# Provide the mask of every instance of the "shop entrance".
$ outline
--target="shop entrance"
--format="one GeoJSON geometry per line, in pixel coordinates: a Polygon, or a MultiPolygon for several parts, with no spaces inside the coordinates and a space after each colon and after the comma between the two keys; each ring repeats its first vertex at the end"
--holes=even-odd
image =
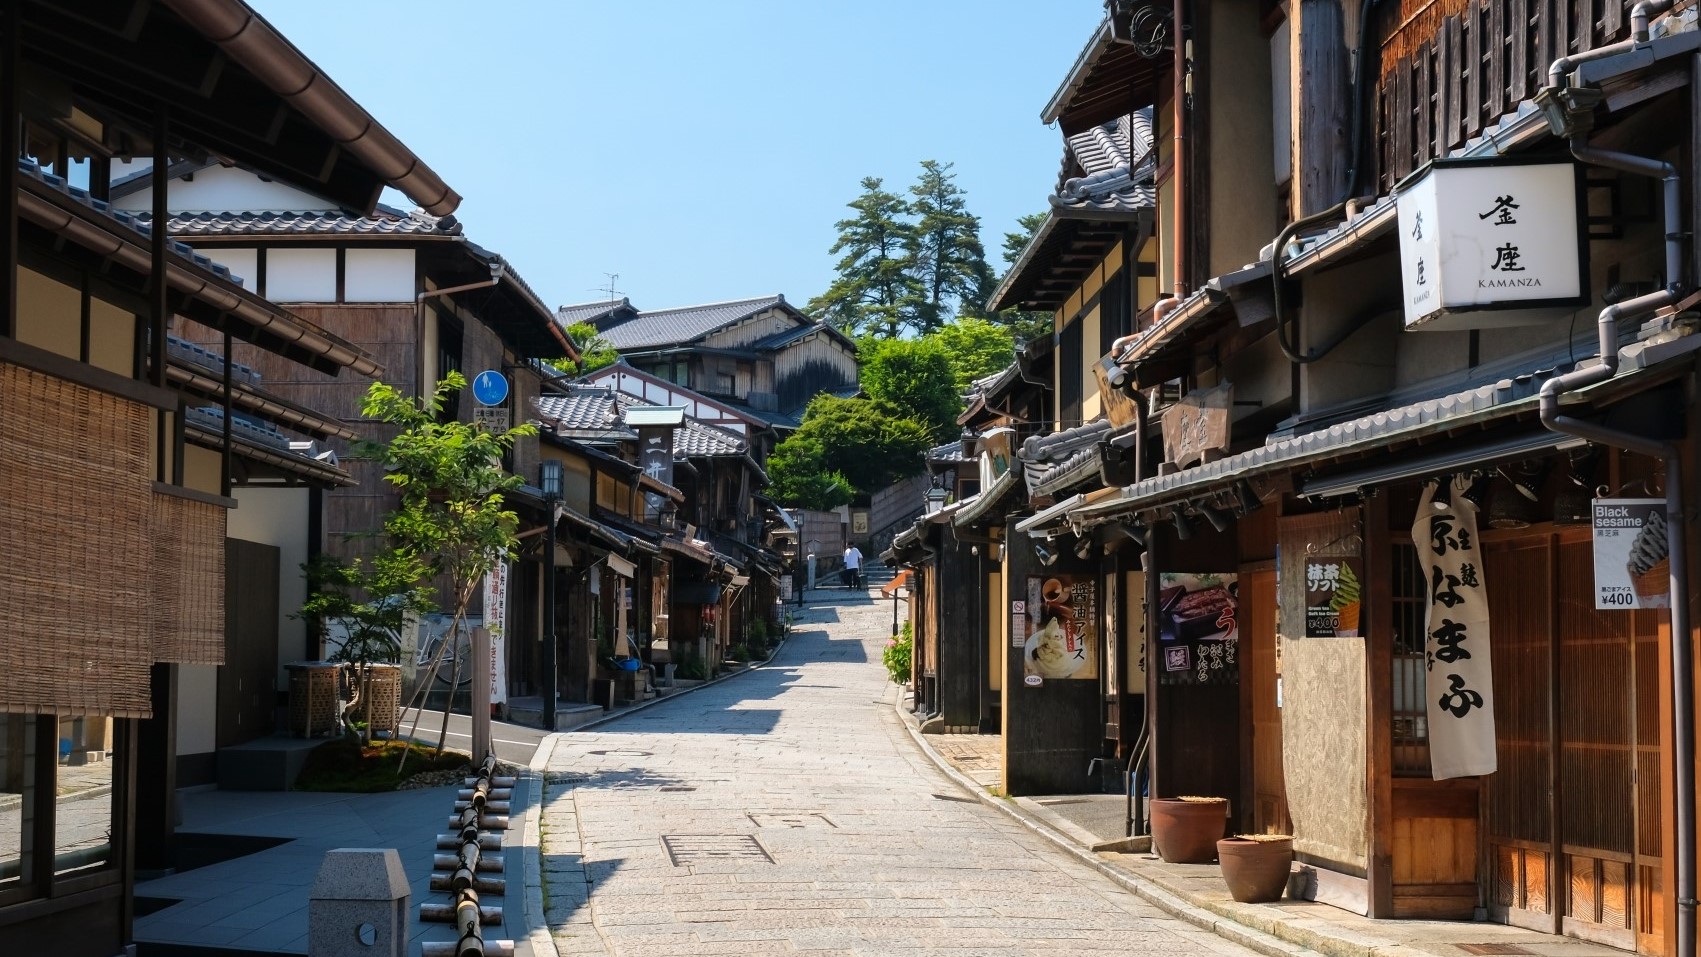
{"type": "Polygon", "coordinates": [[[1664,916],[1661,897],[1661,729],[1666,725],[1660,702],[1662,632],[1668,631],[1665,611],[1596,611],[1593,606],[1593,552],[1587,527],[1547,529],[1483,543],[1490,601],[1499,771],[1484,778],[1485,895],[1494,920],[1647,953],[1661,953],[1664,916]]]}

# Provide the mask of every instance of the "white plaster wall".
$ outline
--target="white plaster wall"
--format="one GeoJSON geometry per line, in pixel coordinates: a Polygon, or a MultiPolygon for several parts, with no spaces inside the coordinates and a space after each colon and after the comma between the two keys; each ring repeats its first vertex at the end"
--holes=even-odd
{"type": "Polygon", "coordinates": [[[240,505],[227,514],[227,536],[279,547],[279,595],[277,688],[287,688],[287,675],[282,666],[302,659],[306,632],[306,623],[290,617],[306,600],[307,588],[300,566],[308,560],[309,490],[301,488],[265,488],[247,487],[232,490],[240,505]]]}
{"type": "Polygon", "coordinates": [[[411,302],[415,296],[415,252],[409,249],[350,249],[345,252],[344,302],[411,302]]]}
{"type": "Polygon", "coordinates": [[[207,665],[181,665],[179,669],[176,748],[179,756],[216,751],[217,666],[207,665]]]}
{"type": "Polygon", "coordinates": [[[257,260],[257,250],[252,248],[230,248],[208,247],[197,249],[197,252],[229,269],[233,277],[239,280],[241,285],[250,292],[257,292],[258,265],[257,260]]]}
{"type": "MultiPolygon", "coordinates": [[[[241,169],[213,166],[173,181],[168,192],[168,209],[172,212],[237,211],[325,211],[337,209],[336,203],[281,183],[263,180],[255,174],[241,169]]],[[[116,207],[128,210],[148,210],[152,208],[152,190],[149,186],[113,201],[116,207]]],[[[151,161],[122,166],[114,164],[113,175],[115,179],[152,167],[151,161]]]]}
{"type": "Polygon", "coordinates": [[[266,297],[275,302],[336,302],[336,250],[327,248],[294,249],[272,248],[267,251],[266,297]]]}

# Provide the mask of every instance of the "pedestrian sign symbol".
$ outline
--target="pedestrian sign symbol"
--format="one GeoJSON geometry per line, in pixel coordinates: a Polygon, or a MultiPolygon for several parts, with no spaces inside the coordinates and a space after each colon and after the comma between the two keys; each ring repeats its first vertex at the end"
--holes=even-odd
{"type": "Polygon", "coordinates": [[[481,405],[494,406],[503,404],[507,399],[509,391],[508,381],[499,371],[487,370],[478,374],[474,379],[472,386],[474,398],[481,405]]]}

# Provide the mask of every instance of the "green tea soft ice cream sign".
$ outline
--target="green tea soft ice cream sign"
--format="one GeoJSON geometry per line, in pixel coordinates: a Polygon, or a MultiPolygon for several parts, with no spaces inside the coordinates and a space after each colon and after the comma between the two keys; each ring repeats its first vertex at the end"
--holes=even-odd
{"type": "Polygon", "coordinates": [[[1362,560],[1357,556],[1314,557],[1308,558],[1305,566],[1306,582],[1306,638],[1358,637],[1360,632],[1362,560]]]}

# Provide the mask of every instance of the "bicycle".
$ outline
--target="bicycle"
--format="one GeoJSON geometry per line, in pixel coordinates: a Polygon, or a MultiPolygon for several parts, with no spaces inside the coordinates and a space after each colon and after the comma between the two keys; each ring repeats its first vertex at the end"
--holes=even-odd
{"type": "Polygon", "coordinates": [[[442,657],[436,668],[436,680],[446,685],[452,684],[458,689],[469,685],[473,678],[473,658],[469,625],[464,622],[455,640],[455,646],[450,655],[444,655],[444,646],[450,625],[450,619],[435,620],[438,615],[419,622],[420,638],[414,661],[417,670],[428,670],[442,657]]]}

